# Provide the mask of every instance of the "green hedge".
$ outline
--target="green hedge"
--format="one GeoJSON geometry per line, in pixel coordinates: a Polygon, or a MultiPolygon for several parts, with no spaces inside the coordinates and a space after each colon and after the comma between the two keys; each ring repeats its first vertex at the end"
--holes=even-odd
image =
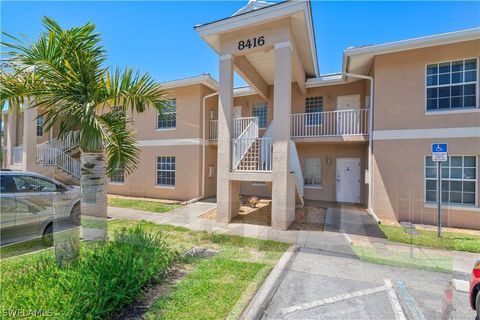
{"type": "Polygon", "coordinates": [[[148,234],[139,227],[133,229],[124,229],[114,234],[114,240],[101,244],[90,243],[82,245],[80,258],[75,263],[62,267],[56,264],[51,253],[44,253],[33,267],[23,268],[15,264],[10,268],[6,264],[1,272],[1,311],[2,317],[13,316],[14,312],[18,312],[30,318],[35,318],[32,313],[37,312],[48,315],[53,319],[107,319],[138,298],[144,287],[153,281],[158,281],[165,275],[177,254],[168,247],[161,234],[148,234]]]}

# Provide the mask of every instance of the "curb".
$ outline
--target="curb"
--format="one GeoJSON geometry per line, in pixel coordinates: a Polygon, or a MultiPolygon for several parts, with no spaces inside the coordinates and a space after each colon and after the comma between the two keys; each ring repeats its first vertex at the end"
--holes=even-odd
{"type": "Polygon", "coordinates": [[[287,269],[291,264],[293,260],[300,248],[299,246],[292,245],[288,249],[277,263],[253,298],[240,317],[240,319],[256,320],[262,318],[264,311],[270,302],[284,277],[287,269]]]}

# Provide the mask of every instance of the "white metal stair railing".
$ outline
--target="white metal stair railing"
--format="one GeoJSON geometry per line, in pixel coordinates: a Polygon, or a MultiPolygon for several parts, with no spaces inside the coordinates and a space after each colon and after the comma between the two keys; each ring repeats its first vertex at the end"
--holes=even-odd
{"type": "Polygon", "coordinates": [[[79,145],[79,135],[78,131],[73,131],[67,135],[64,139],[60,140],[56,138],[41,144],[37,145],[37,164],[45,166],[55,166],[63,170],[78,179],[80,178],[80,162],[69,155],[66,152],[75,148],[79,145]]]}
{"type": "Polygon", "coordinates": [[[295,176],[297,193],[298,192],[300,196],[301,197],[299,197],[303,207],[304,203],[304,180],[301,167],[295,142],[291,140],[289,142],[290,160],[289,169],[294,172],[295,176]]]}
{"type": "Polygon", "coordinates": [[[232,139],[232,170],[237,170],[240,163],[258,137],[258,117],[250,117],[246,118],[234,118],[233,123],[234,139],[232,139]],[[236,137],[241,127],[244,130],[236,137]]]}

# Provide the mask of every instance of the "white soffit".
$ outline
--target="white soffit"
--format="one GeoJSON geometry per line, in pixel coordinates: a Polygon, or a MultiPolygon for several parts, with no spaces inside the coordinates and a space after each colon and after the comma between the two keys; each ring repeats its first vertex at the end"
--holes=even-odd
{"type": "Polygon", "coordinates": [[[194,26],[199,35],[219,54],[220,48],[220,35],[224,33],[241,29],[249,26],[262,24],[281,19],[290,16],[296,40],[299,53],[306,72],[309,76],[315,76],[319,75],[315,42],[310,5],[310,1],[286,1],[268,6],[252,11],[233,16],[228,18],[205,24],[194,26]]]}
{"type": "Polygon", "coordinates": [[[370,69],[374,56],[379,55],[423,48],[450,44],[455,43],[480,39],[480,28],[473,28],[464,30],[440,34],[386,43],[377,45],[349,48],[344,51],[344,64],[343,68],[345,72],[362,74],[366,74],[370,69]]]}

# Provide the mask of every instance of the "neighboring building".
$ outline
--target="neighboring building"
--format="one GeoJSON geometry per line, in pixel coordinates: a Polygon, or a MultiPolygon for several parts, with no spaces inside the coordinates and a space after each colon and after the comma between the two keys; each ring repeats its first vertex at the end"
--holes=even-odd
{"type": "MultiPolygon", "coordinates": [[[[444,225],[480,229],[479,186],[480,125],[479,78],[480,28],[372,46],[349,48],[344,51],[342,73],[322,76],[318,67],[310,2],[295,1],[272,4],[253,0],[231,17],[195,27],[199,34],[219,56],[220,74],[218,82],[207,74],[165,83],[171,98],[169,112],[160,118],[153,109],[133,119],[142,154],[139,168],[128,177],[119,172],[110,178],[109,192],[116,194],[185,200],[217,195],[218,221],[229,222],[238,210],[240,194],[272,196],[272,227],[286,229],[294,218],[294,208],[305,200],[358,203],[365,206],[382,221],[407,221],[436,225],[436,170],[430,156],[432,143],[444,142],[449,144],[449,159],[443,169],[442,197],[444,202],[444,225]],[[233,89],[233,71],[241,75],[250,86],[233,89]]],[[[23,114],[4,114],[7,152],[7,167],[44,172],[48,163],[50,174],[60,179],[78,175],[74,133],[67,147],[53,141],[57,130],[45,134],[33,108],[23,114]],[[62,148],[52,157],[51,148],[62,148]]]]}

